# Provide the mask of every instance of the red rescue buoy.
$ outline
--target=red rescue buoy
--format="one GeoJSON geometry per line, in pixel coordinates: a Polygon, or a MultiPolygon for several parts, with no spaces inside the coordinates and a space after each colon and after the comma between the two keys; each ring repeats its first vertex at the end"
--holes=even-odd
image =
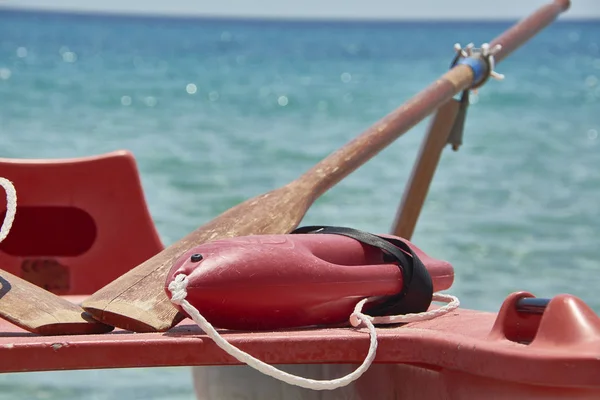
{"type": "Polygon", "coordinates": [[[409,241],[389,235],[375,235],[346,228],[320,227],[309,227],[296,230],[292,234],[243,236],[209,242],[190,249],[175,262],[166,279],[165,290],[170,299],[169,283],[179,274],[185,274],[189,280],[186,299],[212,324],[221,328],[240,330],[267,330],[318,325],[340,324],[347,321],[357,302],[368,297],[377,299],[365,305],[364,312],[373,315],[388,315],[392,313],[423,312],[430,306],[432,293],[447,289],[452,285],[454,274],[452,266],[447,262],[431,258],[409,241]]]}

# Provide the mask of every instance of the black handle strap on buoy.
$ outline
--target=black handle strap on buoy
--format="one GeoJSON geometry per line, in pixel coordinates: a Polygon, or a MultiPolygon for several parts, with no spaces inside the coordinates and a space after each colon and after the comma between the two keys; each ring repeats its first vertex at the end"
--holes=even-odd
{"type": "Polygon", "coordinates": [[[368,311],[371,316],[379,316],[426,312],[432,303],[433,291],[433,285],[431,277],[421,260],[407,244],[398,239],[384,237],[351,228],[330,226],[304,226],[294,230],[290,234],[336,234],[346,236],[368,245],[381,249],[384,254],[384,261],[397,264],[403,277],[403,287],[399,294],[393,296],[368,311]],[[410,254],[410,258],[406,253],[410,254]]]}

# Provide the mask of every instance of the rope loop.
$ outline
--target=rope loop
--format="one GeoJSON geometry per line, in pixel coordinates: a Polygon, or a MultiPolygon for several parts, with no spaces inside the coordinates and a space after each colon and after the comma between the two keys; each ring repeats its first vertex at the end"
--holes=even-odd
{"type": "Polygon", "coordinates": [[[182,308],[187,314],[217,345],[231,356],[264,374],[289,384],[313,390],[332,390],[349,385],[365,373],[374,361],[378,344],[377,339],[377,334],[374,324],[392,324],[410,322],[423,321],[441,316],[450,312],[459,306],[459,301],[455,296],[440,294],[434,294],[433,300],[447,302],[446,306],[426,312],[394,316],[380,316],[374,317],[366,315],[362,311],[365,304],[372,299],[366,298],[358,302],[349,318],[350,324],[356,328],[363,326],[367,328],[370,338],[369,350],[362,364],[352,372],[343,377],[331,380],[314,380],[293,375],[278,369],[256,358],[232,345],[223,338],[209,322],[201,315],[199,311],[186,300],[189,279],[185,274],[179,274],[169,283],[168,288],[171,293],[171,301],[182,308]]]}
{"type": "Polygon", "coordinates": [[[17,203],[17,196],[15,188],[12,182],[5,178],[0,177],[0,186],[2,186],[6,194],[6,200],[7,204],[6,209],[6,213],[0,229],[0,242],[2,242],[8,235],[12,227],[16,213],[17,203]]]}

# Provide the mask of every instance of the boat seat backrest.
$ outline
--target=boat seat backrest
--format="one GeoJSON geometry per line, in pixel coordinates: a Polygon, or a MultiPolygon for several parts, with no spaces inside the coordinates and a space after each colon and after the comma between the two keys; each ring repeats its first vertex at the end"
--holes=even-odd
{"type": "MultiPolygon", "coordinates": [[[[0,159],[0,176],[12,181],[17,192],[17,212],[10,234],[0,245],[0,268],[25,279],[56,294],[67,295],[80,295],[91,294],[126,272],[162,250],[162,245],[146,204],[135,160],[130,152],[122,150],[95,156],[69,159],[32,160],[28,159],[0,159]]],[[[0,194],[0,223],[6,213],[6,196],[0,194]]]]}

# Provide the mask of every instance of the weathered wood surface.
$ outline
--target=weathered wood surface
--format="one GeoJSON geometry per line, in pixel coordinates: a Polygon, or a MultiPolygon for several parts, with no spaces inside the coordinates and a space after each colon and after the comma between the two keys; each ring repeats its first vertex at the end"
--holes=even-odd
{"type": "Polygon", "coordinates": [[[400,136],[422,120],[454,95],[470,85],[473,78],[473,71],[468,66],[459,66],[449,71],[434,83],[340,149],[327,157],[296,180],[278,189],[248,200],[230,209],[90,296],[83,304],[84,309],[102,322],[122,328],[139,332],[165,331],[181,321],[183,317],[170,302],[164,290],[166,275],[175,259],[191,247],[205,242],[222,238],[255,234],[285,234],[296,228],[313,202],[321,195],[378,153],[400,136]]]}
{"type": "Polygon", "coordinates": [[[104,333],[113,330],[112,326],[103,324],[94,319],[79,306],[14,275],[0,269],[0,317],[27,331],[43,335],[66,335],[104,333]]]}

